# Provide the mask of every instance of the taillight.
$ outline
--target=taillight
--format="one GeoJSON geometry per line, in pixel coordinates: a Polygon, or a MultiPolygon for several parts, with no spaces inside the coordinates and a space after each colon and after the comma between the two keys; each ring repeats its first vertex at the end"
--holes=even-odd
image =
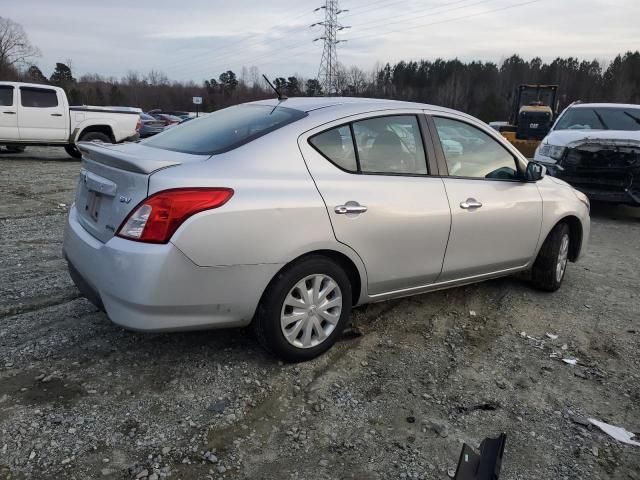
{"type": "Polygon", "coordinates": [[[140,118],[139,116],[137,122],[136,127],[136,131],[139,131],[141,129],[142,125],[142,123],[140,118]]]}
{"type": "Polygon", "coordinates": [[[131,212],[117,231],[117,236],[136,241],[151,243],[167,243],[182,223],[191,216],[202,211],[218,208],[226,203],[235,192],[229,188],[182,188],[162,191],[152,195],[142,202],[131,212]]]}

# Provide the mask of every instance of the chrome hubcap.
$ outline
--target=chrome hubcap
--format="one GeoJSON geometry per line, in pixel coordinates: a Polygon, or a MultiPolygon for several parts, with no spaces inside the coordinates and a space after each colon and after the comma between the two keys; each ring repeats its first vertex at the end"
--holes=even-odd
{"type": "Polygon", "coordinates": [[[556,279],[559,283],[563,277],[565,272],[568,259],[569,239],[568,234],[565,234],[562,238],[560,249],[558,256],[556,268],[556,279]]]}
{"type": "Polygon", "coordinates": [[[342,295],[338,284],[329,276],[322,274],[314,274],[306,277],[294,285],[285,298],[281,313],[281,328],[285,338],[290,344],[298,348],[309,348],[317,346],[326,340],[334,330],[340,318],[342,307],[342,295]]]}

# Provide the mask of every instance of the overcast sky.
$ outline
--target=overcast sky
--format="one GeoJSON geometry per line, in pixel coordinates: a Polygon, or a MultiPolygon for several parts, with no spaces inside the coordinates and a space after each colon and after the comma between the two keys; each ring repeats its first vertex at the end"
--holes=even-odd
{"type": "MultiPolygon", "coordinates": [[[[22,24],[32,42],[42,50],[42,57],[36,62],[47,76],[57,62],[71,59],[75,77],[85,73],[96,73],[107,76],[122,76],[132,69],[144,74],[152,69],[164,72],[170,79],[203,81],[231,68],[239,74],[243,66],[254,65],[270,76],[286,76],[296,73],[308,78],[316,75],[322,50],[321,42],[312,43],[313,39],[322,35],[321,27],[309,28],[310,23],[323,20],[323,11],[312,12],[322,1],[298,0],[109,0],[0,0],[0,15],[22,24]]],[[[618,53],[640,48],[640,0],[342,0],[339,7],[350,10],[341,15],[341,22],[352,27],[343,31],[339,37],[348,41],[338,45],[339,61],[369,70],[378,62],[439,57],[499,61],[515,52],[528,59],[536,55],[550,61],[559,55],[608,61],[618,53]]]]}

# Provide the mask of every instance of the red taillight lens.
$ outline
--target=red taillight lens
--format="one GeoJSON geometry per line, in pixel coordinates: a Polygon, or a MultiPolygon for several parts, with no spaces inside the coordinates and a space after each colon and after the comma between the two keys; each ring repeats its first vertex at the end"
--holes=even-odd
{"type": "Polygon", "coordinates": [[[139,116],[137,122],[136,127],[136,131],[139,131],[142,126],[142,123],[140,118],[139,116]]]}
{"type": "Polygon", "coordinates": [[[127,239],[150,243],[167,243],[171,237],[183,222],[191,216],[202,211],[218,208],[226,203],[234,193],[232,189],[226,188],[182,188],[162,191],[152,195],[145,200],[134,209],[125,220],[118,230],[117,235],[127,239]]]}

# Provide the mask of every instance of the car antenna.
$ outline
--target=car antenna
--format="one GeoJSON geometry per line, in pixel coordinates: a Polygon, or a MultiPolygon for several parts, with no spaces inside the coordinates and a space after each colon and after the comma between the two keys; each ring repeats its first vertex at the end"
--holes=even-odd
{"type": "Polygon", "coordinates": [[[287,96],[282,94],[271,82],[264,73],[262,76],[271,88],[276,92],[278,100],[281,101],[287,100],[288,98],[287,96]]]}

